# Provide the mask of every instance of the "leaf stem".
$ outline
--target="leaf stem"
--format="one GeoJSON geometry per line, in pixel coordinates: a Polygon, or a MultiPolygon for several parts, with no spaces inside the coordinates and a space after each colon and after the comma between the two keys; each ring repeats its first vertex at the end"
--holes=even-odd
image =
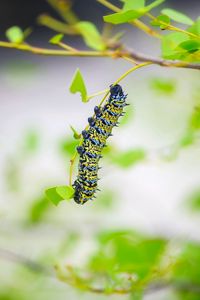
{"type": "Polygon", "coordinates": [[[121,81],[131,73],[136,70],[142,67],[152,64],[152,62],[144,62],[146,63],[142,63],[137,65],[133,67],[127,71],[115,81],[114,85],[119,83],[121,81]]]}
{"type": "Polygon", "coordinates": [[[96,93],[92,94],[87,97],[87,100],[89,100],[95,97],[103,94],[107,92],[108,91],[110,90],[106,89],[101,91],[100,91],[96,93]]]}
{"type": "Polygon", "coordinates": [[[67,44],[62,42],[59,42],[58,45],[62,48],[69,51],[73,51],[77,52],[79,50],[75,48],[74,48],[67,44]]]}
{"type": "Polygon", "coordinates": [[[73,169],[74,165],[74,164],[78,154],[77,151],[76,151],[72,158],[70,160],[70,164],[69,179],[69,185],[72,186],[73,169]]]}
{"type": "MultiPolygon", "coordinates": [[[[146,63],[142,63],[135,66],[131,68],[120,76],[113,84],[114,85],[118,84],[120,82],[131,73],[136,70],[144,66],[149,65],[152,63],[150,62],[144,62],[146,63]]],[[[109,93],[109,90],[108,90],[101,101],[99,105],[100,106],[101,106],[107,97],[109,93]]]]}

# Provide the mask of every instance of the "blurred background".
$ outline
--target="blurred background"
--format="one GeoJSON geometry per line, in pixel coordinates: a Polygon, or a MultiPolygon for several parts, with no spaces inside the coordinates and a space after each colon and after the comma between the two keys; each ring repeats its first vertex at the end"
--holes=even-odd
{"type": "MultiPolygon", "coordinates": [[[[200,104],[199,83],[199,73],[193,70],[170,69],[153,66],[138,70],[125,79],[122,84],[131,105],[121,126],[115,130],[114,135],[109,142],[110,147],[102,163],[100,186],[101,191],[94,202],[79,207],[75,202],[62,202],[56,208],[45,197],[44,190],[51,186],[68,184],[69,162],[75,147],[70,125],[74,126],[79,133],[85,127],[88,117],[92,115],[94,106],[102,99],[98,97],[86,104],[80,101],[80,95],[69,94],[69,86],[74,72],[78,66],[83,74],[90,94],[106,88],[130,67],[130,63],[122,61],[103,58],[51,57],[39,56],[10,49],[0,48],[0,174],[1,178],[0,183],[0,299],[26,299],[31,295],[32,299],[103,299],[108,297],[100,295],[81,294],[53,277],[33,274],[20,266],[37,260],[48,267],[58,263],[64,264],[83,263],[88,252],[96,246],[90,241],[97,233],[109,230],[131,229],[153,236],[160,236],[172,240],[189,240],[199,241],[200,211],[200,162],[199,133],[191,130],[191,123],[194,118],[196,107],[200,104]],[[77,249],[77,239],[80,243],[77,249]]],[[[44,1],[0,0],[0,32],[1,40],[5,39],[5,30],[11,26],[16,25],[24,29],[31,27],[33,31],[28,40],[32,44],[50,48],[48,41],[55,34],[51,30],[38,24],[37,19],[39,15],[46,13],[58,18],[57,13],[44,1]]],[[[127,31],[122,40],[126,45],[147,54],[158,56],[160,47],[159,42],[129,26],[120,26],[127,31]]],[[[94,22],[102,30],[102,16],[111,12],[100,4],[93,0],[82,1],[76,0],[73,7],[80,19],[94,22]]],[[[165,6],[179,9],[195,20],[198,16],[200,5],[199,0],[187,1],[167,1],[165,6]]],[[[66,36],[65,41],[69,44],[80,49],[86,48],[80,37],[66,36]]],[[[170,299],[160,293],[157,297],[151,295],[144,299],[170,299]]],[[[118,298],[127,299],[126,295],[118,298]]]]}

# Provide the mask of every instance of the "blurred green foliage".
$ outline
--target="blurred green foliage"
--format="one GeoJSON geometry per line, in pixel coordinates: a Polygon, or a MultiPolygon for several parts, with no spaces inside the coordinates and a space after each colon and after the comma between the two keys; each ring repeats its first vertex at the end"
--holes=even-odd
{"type": "Polygon", "coordinates": [[[128,124],[133,120],[134,116],[134,110],[132,106],[133,105],[129,105],[126,109],[125,112],[125,116],[124,114],[123,118],[120,119],[120,127],[128,124]]]}
{"type": "Polygon", "coordinates": [[[19,43],[19,44],[23,42],[24,38],[24,36],[23,32],[19,27],[15,26],[14,26],[10,28],[6,31],[6,35],[9,41],[15,43],[19,43]]]}
{"type": "Polygon", "coordinates": [[[161,11],[161,12],[165,15],[169,17],[171,19],[179,23],[182,23],[188,25],[193,25],[193,20],[184,14],[174,9],[166,8],[161,11]]]}
{"type": "Polygon", "coordinates": [[[60,148],[61,152],[65,155],[72,156],[74,153],[77,146],[78,146],[79,142],[78,140],[70,137],[63,139],[60,144],[60,148]]]}
{"type": "Polygon", "coordinates": [[[150,86],[156,91],[162,94],[171,95],[175,92],[176,88],[176,83],[175,81],[171,79],[157,78],[153,78],[150,82],[150,86]]]}
{"type": "Polygon", "coordinates": [[[32,204],[29,209],[27,218],[29,223],[33,224],[37,224],[42,221],[43,221],[45,215],[49,210],[51,208],[50,204],[47,199],[44,195],[41,196],[33,200],[32,204]]]}
{"type": "Polygon", "coordinates": [[[19,191],[21,187],[20,188],[21,182],[21,169],[24,164],[26,164],[27,160],[31,158],[36,152],[39,148],[40,143],[40,139],[38,134],[36,131],[30,130],[25,133],[25,134],[22,138],[22,139],[19,143],[18,147],[14,149],[14,153],[10,154],[8,158],[6,159],[4,169],[5,167],[5,179],[8,190],[15,192],[19,191]]]}
{"type": "Polygon", "coordinates": [[[192,194],[187,197],[186,202],[187,208],[188,208],[194,212],[199,212],[200,210],[200,191],[198,188],[197,190],[192,192],[192,194]]]}
{"type": "Polygon", "coordinates": [[[144,150],[142,149],[129,149],[131,150],[123,151],[119,152],[119,151],[112,152],[109,156],[109,158],[112,164],[114,164],[122,168],[127,168],[132,166],[135,165],[135,164],[145,160],[146,156],[146,154],[144,150]]]}
{"type": "Polygon", "coordinates": [[[177,262],[174,268],[174,272],[175,280],[179,282],[188,282],[192,284],[200,284],[200,267],[199,269],[200,261],[200,245],[196,243],[192,243],[188,242],[183,248],[180,254],[177,262]]]}
{"type": "Polygon", "coordinates": [[[200,261],[200,245],[196,243],[194,243],[188,242],[183,248],[180,254],[177,262],[174,268],[173,273],[173,278],[175,283],[177,299],[184,300],[195,300],[199,299],[200,295],[200,267],[199,269],[200,261]]]}
{"type": "Polygon", "coordinates": [[[97,199],[95,205],[95,209],[99,210],[100,209],[109,210],[114,206],[114,202],[118,201],[117,200],[117,198],[113,191],[112,191],[108,189],[104,189],[97,195],[97,199]]]}
{"type": "Polygon", "coordinates": [[[148,276],[151,271],[153,266],[159,265],[159,262],[164,250],[166,245],[166,241],[162,239],[148,239],[133,232],[126,231],[128,232],[106,232],[101,234],[98,239],[99,247],[98,251],[91,259],[89,265],[93,272],[109,273],[113,274],[121,272],[133,273],[136,279],[136,283],[139,280],[144,280],[144,278],[148,276]]]}
{"type": "Polygon", "coordinates": [[[31,130],[27,132],[23,140],[22,145],[22,155],[29,155],[37,151],[39,147],[40,143],[40,139],[39,135],[36,131],[32,130],[31,130]]]}
{"type": "Polygon", "coordinates": [[[190,124],[191,128],[195,130],[199,130],[200,128],[200,107],[195,107],[195,108],[193,112],[191,117],[190,124]]]}
{"type": "Polygon", "coordinates": [[[75,28],[82,36],[84,40],[86,45],[93,49],[98,50],[105,50],[106,46],[96,26],[91,22],[86,21],[82,21],[77,23],[76,22],[75,28]]]}

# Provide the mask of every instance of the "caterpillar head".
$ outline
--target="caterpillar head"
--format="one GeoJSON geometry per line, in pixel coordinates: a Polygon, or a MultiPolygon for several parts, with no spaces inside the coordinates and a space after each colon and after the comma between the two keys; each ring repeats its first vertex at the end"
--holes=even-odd
{"type": "Polygon", "coordinates": [[[121,86],[118,84],[114,85],[111,85],[110,88],[110,93],[112,97],[114,96],[121,95],[119,96],[123,95],[123,91],[121,86]]]}

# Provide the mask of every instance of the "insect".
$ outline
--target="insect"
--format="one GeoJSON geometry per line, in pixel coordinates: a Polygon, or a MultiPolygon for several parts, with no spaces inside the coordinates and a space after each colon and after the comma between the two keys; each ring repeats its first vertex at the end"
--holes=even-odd
{"type": "Polygon", "coordinates": [[[94,111],[94,117],[88,118],[89,128],[90,129],[82,131],[83,141],[81,145],[77,147],[77,152],[79,153],[80,159],[79,157],[78,174],[77,179],[73,182],[74,194],[74,200],[79,204],[84,204],[89,200],[93,200],[95,198],[95,194],[98,189],[97,186],[98,179],[99,161],[102,156],[101,154],[102,150],[106,145],[107,138],[112,135],[112,131],[113,127],[118,126],[118,118],[124,115],[123,109],[127,105],[126,100],[127,95],[125,95],[120,85],[116,84],[110,86],[110,95],[103,107],[95,106],[94,111]]]}

